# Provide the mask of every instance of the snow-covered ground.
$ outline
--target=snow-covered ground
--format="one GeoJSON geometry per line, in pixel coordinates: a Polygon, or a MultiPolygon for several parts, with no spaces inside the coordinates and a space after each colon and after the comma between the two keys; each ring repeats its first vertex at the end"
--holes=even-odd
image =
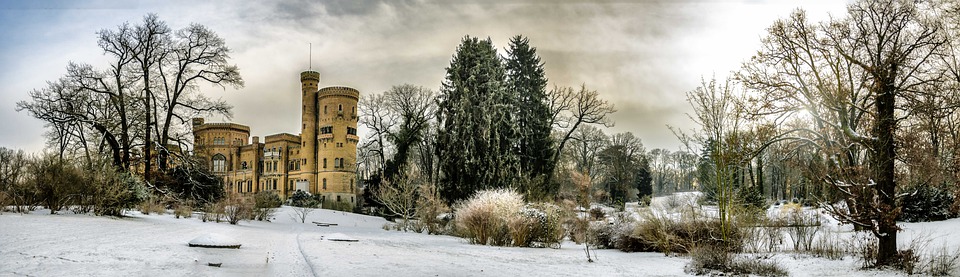
{"type": "MultiPolygon", "coordinates": [[[[684,276],[683,268],[690,260],[685,257],[667,257],[659,253],[624,253],[617,250],[598,250],[595,262],[587,262],[581,245],[565,242],[560,249],[515,248],[469,245],[461,238],[382,230],[385,220],[381,218],[326,210],[316,210],[303,224],[292,218],[293,210],[285,206],[277,211],[273,222],[241,222],[239,226],[225,223],[202,222],[197,218],[177,219],[170,215],[144,215],[133,211],[124,219],[69,214],[49,215],[47,211],[37,211],[32,214],[3,213],[0,217],[0,276],[340,276],[684,276]],[[243,244],[240,249],[220,249],[188,247],[189,240],[211,233],[222,235],[243,244]],[[330,227],[318,227],[313,221],[338,224],[330,227]],[[334,241],[330,238],[350,238],[358,242],[334,241]],[[222,267],[210,267],[207,263],[222,263],[222,267]]],[[[781,253],[774,256],[794,276],[901,276],[896,271],[857,271],[857,262],[849,258],[837,262],[791,253],[781,253]]],[[[900,238],[904,242],[921,233],[933,240],[930,245],[960,247],[960,219],[932,223],[906,224],[900,238]]]]}

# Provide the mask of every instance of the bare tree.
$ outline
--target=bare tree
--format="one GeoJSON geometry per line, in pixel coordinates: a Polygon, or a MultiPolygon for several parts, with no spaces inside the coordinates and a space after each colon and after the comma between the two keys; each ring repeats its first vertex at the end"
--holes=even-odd
{"type": "Polygon", "coordinates": [[[291,218],[292,218],[296,221],[300,221],[301,223],[305,223],[305,221],[309,214],[310,214],[316,210],[316,207],[312,207],[306,206],[304,207],[291,207],[293,211],[293,214],[291,214],[291,218]]]}
{"type": "MultiPolygon", "coordinates": [[[[614,125],[606,116],[616,111],[613,104],[601,99],[596,90],[589,90],[583,84],[578,91],[568,87],[556,87],[548,93],[550,112],[552,116],[551,125],[562,129],[563,134],[553,156],[553,163],[558,162],[566,144],[570,140],[574,133],[581,125],[588,124],[599,124],[608,127],[614,125]]],[[[553,173],[548,176],[548,184],[552,179],[553,173]]]]}
{"type": "Polygon", "coordinates": [[[391,181],[384,180],[373,194],[376,201],[382,204],[390,214],[390,215],[400,217],[403,221],[398,223],[405,230],[412,230],[411,220],[416,217],[416,207],[418,194],[419,190],[423,183],[420,175],[417,170],[410,169],[401,177],[395,178],[391,181]]]}
{"type": "Polygon", "coordinates": [[[167,158],[174,153],[165,148],[173,141],[182,146],[186,145],[185,137],[189,135],[189,128],[175,128],[189,124],[191,118],[196,115],[220,114],[230,116],[230,105],[220,100],[212,100],[199,93],[200,84],[214,85],[224,89],[228,86],[238,89],[244,86],[238,67],[228,63],[230,51],[224,40],[211,30],[202,25],[194,23],[173,33],[171,37],[171,47],[162,54],[156,69],[162,84],[157,102],[160,120],[157,125],[158,140],[158,165],[161,171],[165,171],[168,165],[167,158]]]}
{"type": "Polygon", "coordinates": [[[801,141],[815,145],[830,160],[841,162],[828,165],[832,169],[822,178],[847,196],[847,209],[833,209],[834,215],[841,220],[873,231],[879,240],[877,265],[889,265],[895,260],[897,229],[895,220],[898,212],[895,196],[897,187],[894,164],[897,156],[898,101],[907,101],[923,92],[924,87],[940,81],[942,70],[933,63],[943,55],[946,42],[939,23],[926,16],[915,2],[896,0],[859,1],[848,6],[847,17],[834,19],[816,25],[809,23],[802,11],[795,12],[788,20],[779,20],[771,27],[760,52],[746,65],[741,79],[750,87],[766,95],[756,106],[766,109],[769,114],[806,110],[814,119],[815,125],[806,131],[811,135],[801,141]],[[869,180],[855,177],[860,160],[857,153],[865,148],[868,154],[869,180]],[[857,127],[869,128],[869,134],[862,134],[857,127]]]}

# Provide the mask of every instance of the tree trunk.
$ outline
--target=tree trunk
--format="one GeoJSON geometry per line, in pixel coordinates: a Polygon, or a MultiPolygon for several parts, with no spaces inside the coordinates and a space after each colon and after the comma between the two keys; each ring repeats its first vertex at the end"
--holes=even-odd
{"type": "Polygon", "coordinates": [[[896,186],[894,173],[895,149],[894,132],[896,128],[895,109],[895,88],[892,82],[882,82],[876,103],[878,119],[875,131],[877,139],[875,147],[874,173],[877,184],[875,189],[878,190],[880,214],[878,216],[878,235],[879,243],[877,261],[877,266],[890,265],[895,262],[897,251],[897,231],[896,220],[899,210],[896,206],[894,195],[896,186]]]}

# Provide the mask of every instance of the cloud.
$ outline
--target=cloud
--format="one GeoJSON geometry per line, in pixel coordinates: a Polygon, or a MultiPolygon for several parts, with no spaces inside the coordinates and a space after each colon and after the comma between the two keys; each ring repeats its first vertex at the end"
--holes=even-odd
{"type": "MultiPolygon", "coordinates": [[[[238,64],[247,86],[241,90],[204,88],[204,93],[213,98],[222,98],[234,106],[234,118],[211,118],[207,121],[229,120],[251,126],[254,135],[300,132],[300,104],[299,73],[311,66],[309,46],[312,42],[313,69],[322,72],[321,85],[344,85],[357,88],[363,96],[384,91],[393,85],[408,83],[437,89],[444,76],[444,70],[463,36],[490,37],[501,50],[515,34],[527,35],[542,57],[551,85],[572,86],[586,85],[617,106],[616,126],[606,132],[631,132],[643,139],[648,148],[676,148],[678,144],[666,124],[688,129],[693,128],[685,115],[689,110],[684,93],[698,86],[701,76],[723,76],[756,50],[762,30],[801,2],[701,1],[371,1],[195,1],[157,2],[100,1],[84,6],[64,6],[60,9],[0,6],[0,36],[14,40],[0,40],[0,82],[8,85],[0,88],[0,145],[38,149],[35,143],[43,130],[39,122],[13,110],[12,102],[26,98],[26,92],[61,75],[68,60],[83,61],[102,66],[94,35],[95,30],[114,27],[125,21],[137,22],[148,12],[155,12],[173,28],[181,28],[192,22],[206,25],[223,37],[234,51],[231,62],[238,64]]],[[[803,1],[817,11],[835,11],[840,3],[803,1]]]]}

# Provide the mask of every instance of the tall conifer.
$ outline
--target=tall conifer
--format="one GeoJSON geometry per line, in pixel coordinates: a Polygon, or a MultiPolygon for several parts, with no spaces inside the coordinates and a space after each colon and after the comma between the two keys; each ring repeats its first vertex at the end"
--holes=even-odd
{"type": "Polygon", "coordinates": [[[516,106],[512,109],[516,112],[516,126],[519,133],[519,140],[514,150],[520,160],[521,175],[528,180],[521,183],[520,189],[523,193],[537,197],[544,197],[556,194],[556,187],[546,183],[546,177],[553,169],[552,154],[554,150],[550,122],[551,116],[546,97],[547,78],[545,76],[544,65],[536,52],[536,48],[529,45],[529,39],[518,34],[510,40],[507,56],[504,58],[507,77],[507,86],[513,95],[516,106]]]}

